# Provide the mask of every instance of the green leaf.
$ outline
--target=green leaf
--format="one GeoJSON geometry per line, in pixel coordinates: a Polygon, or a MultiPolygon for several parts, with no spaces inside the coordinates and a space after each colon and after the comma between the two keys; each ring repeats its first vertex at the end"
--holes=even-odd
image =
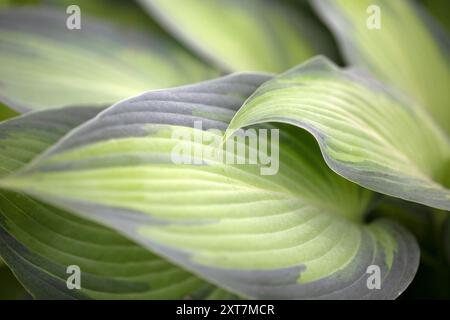
{"type": "Polygon", "coordinates": [[[2,75],[2,84],[0,88],[0,101],[19,111],[34,110],[66,106],[109,105],[117,101],[151,88],[162,88],[212,77],[215,73],[178,46],[155,34],[149,34],[94,21],[84,16],[81,19],[81,30],[70,30],[65,27],[68,16],[63,9],[43,8],[25,8],[4,10],[0,11],[0,71],[2,75]]]}
{"type": "Polygon", "coordinates": [[[432,224],[436,209],[432,208],[412,202],[405,201],[397,198],[384,196],[380,197],[375,209],[371,213],[369,219],[380,218],[385,218],[396,222],[408,229],[408,231],[412,233],[421,246],[421,248],[426,246],[428,247],[432,246],[435,233],[435,231],[432,224]]]}
{"type": "Polygon", "coordinates": [[[412,102],[397,95],[368,77],[351,70],[342,70],[324,58],[319,57],[289,71],[266,83],[253,94],[236,115],[230,125],[228,135],[238,128],[264,122],[279,122],[291,124],[306,129],[317,139],[326,162],[334,171],[348,179],[369,189],[392,196],[446,210],[450,210],[450,194],[448,176],[450,172],[450,142],[421,108],[412,102]]]}
{"type": "MultiPolygon", "coordinates": [[[[324,162],[316,142],[307,132],[291,126],[280,126],[279,171],[277,175],[260,175],[261,165],[226,165],[214,157],[218,150],[209,141],[221,141],[224,133],[213,129],[225,130],[235,112],[255,89],[271,77],[262,74],[244,73],[190,86],[146,93],[117,104],[69,134],[25,170],[0,181],[2,187],[20,190],[60,207],[65,208],[117,230],[171,261],[223,288],[250,298],[333,298],[346,299],[395,298],[405,289],[414,276],[419,261],[419,251],[414,238],[400,226],[385,220],[379,220],[367,225],[363,223],[364,215],[370,206],[372,193],[334,174],[324,162]],[[203,152],[202,165],[176,164],[172,161],[173,150],[181,144],[203,152]],[[370,290],[367,285],[368,278],[367,267],[377,265],[380,269],[381,290],[370,290]],[[186,141],[177,135],[196,134],[203,136],[201,141],[186,141]],[[196,127],[197,121],[201,121],[204,131],[196,127]]],[[[273,144],[272,153],[279,148],[273,144]]]]}
{"type": "Polygon", "coordinates": [[[450,265],[450,215],[448,215],[443,225],[443,240],[444,254],[448,265],[450,265]]]}
{"type": "Polygon", "coordinates": [[[0,258],[0,284],[1,282],[0,291],[0,300],[11,300],[25,298],[26,296],[26,292],[8,268],[3,263],[0,258]]]}
{"type": "Polygon", "coordinates": [[[424,4],[430,13],[439,20],[440,23],[445,27],[447,32],[450,32],[450,19],[448,19],[448,15],[447,14],[450,10],[450,2],[446,0],[423,0],[424,4]]]}
{"type": "MultiPolygon", "coordinates": [[[[35,298],[52,299],[86,299],[90,298],[103,299],[161,299],[190,297],[206,297],[210,294],[231,298],[228,293],[220,291],[189,273],[150,253],[145,249],[111,230],[70,213],[42,203],[26,195],[0,189],[0,253],[19,279],[35,298]],[[67,290],[66,280],[69,276],[66,271],[69,265],[78,265],[81,271],[81,290],[67,290]]],[[[55,142],[69,130],[94,116],[100,109],[82,107],[36,112],[0,124],[1,176],[19,169],[55,142]]]]}
{"type": "Polygon", "coordinates": [[[17,113],[0,102],[0,121],[3,121],[7,119],[18,115],[17,113]]]}
{"type": "Polygon", "coordinates": [[[45,4],[46,4],[61,8],[66,8],[71,5],[78,5],[82,11],[82,15],[86,15],[114,23],[123,27],[127,27],[140,28],[147,31],[157,32],[161,32],[159,26],[151,19],[147,15],[135,1],[111,0],[94,0],[96,1],[88,0],[44,0],[45,4]]]}
{"type": "Polygon", "coordinates": [[[0,0],[0,8],[13,6],[26,5],[33,5],[39,3],[40,0],[0,0]]]}
{"type": "Polygon", "coordinates": [[[187,46],[225,70],[238,71],[247,71],[251,70],[275,72],[283,71],[301,62],[319,52],[324,53],[329,51],[321,40],[324,36],[320,25],[304,14],[287,5],[273,0],[265,1],[245,0],[212,0],[208,1],[196,0],[140,0],[139,2],[169,31],[187,46]]]}
{"type": "Polygon", "coordinates": [[[449,52],[450,44],[448,35],[435,24],[428,15],[410,1],[366,0],[355,1],[339,0],[319,0],[311,1],[336,35],[346,58],[351,64],[367,68],[374,75],[380,79],[396,86],[420,102],[429,112],[446,133],[450,135],[450,115],[448,101],[450,101],[450,81],[449,52]],[[369,29],[366,22],[374,16],[373,5],[378,6],[380,14],[381,29],[369,29]]]}
{"type": "Polygon", "coordinates": [[[185,271],[151,253],[108,228],[90,222],[85,219],[79,219],[67,212],[39,202],[27,196],[1,190],[0,195],[1,212],[0,235],[0,253],[29,292],[37,299],[179,299],[189,297],[203,297],[214,291],[214,287],[185,271]],[[69,276],[66,269],[72,265],[79,266],[81,271],[81,290],[68,290],[66,282],[69,276]]]}

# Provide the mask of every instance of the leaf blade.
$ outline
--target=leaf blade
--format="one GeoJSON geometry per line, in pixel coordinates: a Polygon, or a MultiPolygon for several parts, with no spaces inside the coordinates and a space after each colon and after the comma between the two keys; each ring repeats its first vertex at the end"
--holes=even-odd
{"type": "MultiPolygon", "coordinates": [[[[215,288],[190,274],[176,267],[128,240],[114,231],[75,216],[71,213],[42,203],[26,195],[0,189],[0,253],[29,292],[37,299],[175,299],[193,295],[199,298],[208,296],[215,288]],[[69,276],[66,271],[68,265],[78,265],[81,271],[81,290],[69,290],[66,283],[69,276]]],[[[0,124],[0,149],[2,149],[0,176],[5,176],[17,171],[54,143],[69,130],[89,119],[99,112],[102,108],[74,107],[48,111],[34,112],[0,124]]],[[[224,297],[232,297],[225,292],[224,297]]]]}
{"type": "MultiPolygon", "coordinates": [[[[174,89],[147,93],[117,104],[68,135],[25,171],[0,182],[5,187],[18,189],[111,227],[178,265],[227,290],[251,298],[382,298],[395,299],[409,284],[417,267],[419,254],[416,242],[407,232],[397,225],[381,221],[368,225],[360,223],[373,194],[332,173],[323,160],[314,139],[305,132],[288,126],[282,128],[280,171],[278,175],[260,176],[259,167],[220,164],[205,156],[206,165],[176,165],[171,162],[170,153],[179,140],[172,136],[173,131],[195,132],[195,120],[201,120],[205,127],[225,130],[234,113],[251,93],[271,76],[259,74],[237,74],[212,81],[174,89]],[[372,264],[379,264],[382,274],[382,290],[368,290],[366,268],[372,264]],[[130,109],[138,113],[129,117],[130,109]]],[[[202,134],[214,136],[220,140],[223,135],[204,130],[202,134]]]]}
{"type": "Polygon", "coordinates": [[[81,30],[70,30],[66,28],[66,16],[64,10],[49,7],[19,8],[0,11],[0,21],[1,71],[4,76],[0,93],[0,97],[3,102],[19,111],[37,110],[65,106],[74,106],[109,105],[124,98],[152,88],[161,88],[204,79],[212,76],[216,73],[191,56],[180,47],[158,35],[144,33],[131,29],[120,29],[110,24],[97,22],[92,18],[83,16],[81,30]]]}
{"type": "Polygon", "coordinates": [[[381,80],[385,81],[399,88],[421,103],[424,108],[430,112],[434,119],[446,133],[450,135],[450,115],[448,107],[449,93],[447,89],[450,84],[450,72],[448,56],[449,40],[448,36],[438,25],[433,23],[428,15],[411,1],[335,1],[321,0],[311,2],[340,41],[342,51],[348,62],[353,65],[365,68],[381,80]],[[370,16],[369,5],[374,5],[379,8],[381,15],[381,30],[371,30],[365,25],[370,16]]]}
{"type": "Polygon", "coordinates": [[[285,122],[305,129],[314,135],[329,166],[336,172],[350,180],[372,190],[445,210],[450,209],[450,191],[446,185],[449,167],[450,147],[447,139],[420,107],[398,96],[372,80],[353,71],[342,71],[326,59],[319,57],[289,71],[261,87],[246,103],[231,122],[228,134],[241,127],[257,123],[272,122],[285,122]]]}
{"type": "Polygon", "coordinates": [[[227,71],[256,71],[279,72],[301,62],[318,52],[330,52],[329,48],[321,44],[319,39],[325,37],[319,25],[313,21],[306,15],[285,4],[269,1],[200,1],[194,0],[182,1],[141,0],[141,4],[158,21],[183,43],[207,59],[227,71]]]}

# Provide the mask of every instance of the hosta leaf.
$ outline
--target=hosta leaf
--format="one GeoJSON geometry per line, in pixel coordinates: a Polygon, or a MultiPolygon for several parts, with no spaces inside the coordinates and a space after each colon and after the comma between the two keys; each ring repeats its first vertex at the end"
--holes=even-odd
{"type": "Polygon", "coordinates": [[[242,71],[256,70],[273,72],[282,71],[305,60],[321,50],[326,50],[321,44],[321,39],[324,35],[320,31],[320,25],[315,24],[309,17],[281,3],[271,0],[267,1],[249,0],[244,1],[236,0],[213,0],[209,1],[195,0],[140,0],[139,2],[158,20],[180,40],[206,58],[225,70],[242,71]]]}
{"type": "Polygon", "coordinates": [[[379,198],[379,201],[375,208],[371,213],[369,219],[380,218],[386,218],[397,222],[406,228],[411,232],[419,243],[423,246],[432,244],[432,240],[435,234],[435,231],[433,227],[433,221],[436,209],[426,206],[396,198],[388,197],[384,196],[379,198]]]}
{"type": "Polygon", "coordinates": [[[9,118],[13,117],[17,115],[17,113],[13,110],[4,105],[0,102],[0,121],[3,121],[9,118]]]}
{"type": "Polygon", "coordinates": [[[93,117],[103,109],[102,107],[92,107],[86,108],[74,107],[70,107],[66,109],[58,109],[51,111],[34,112],[6,121],[0,123],[0,147],[1,151],[0,158],[0,177],[6,176],[22,167],[61,138],[69,131],[79,125],[93,117]]]}
{"type": "Polygon", "coordinates": [[[448,216],[444,224],[444,230],[443,234],[444,234],[443,239],[445,254],[447,261],[447,262],[450,266],[450,216],[448,216]]]}
{"type": "Polygon", "coordinates": [[[447,139],[420,107],[388,90],[369,78],[352,71],[343,71],[327,60],[320,57],[291,70],[266,83],[258,89],[239,111],[231,123],[229,134],[240,127],[267,122],[280,122],[292,124],[308,130],[318,141],[327,164],[336,172],[350,180],[375,191],[445,210],[450,210],[450,194],[448,177],[450,173],[450,145],[447,139]]]}
{"type": "Polygon", "coordinates": [[[175,44],[153,34],[142,33],[128,29],[119,29],[111,25],[93,21],[82,15],[81,30],[69,30],[66,26],[67,15],[64,9],[53,9],[44,7],[40,9],[36,8],[9,9],[0,11],[0,71],[2,75],[2,84],[0,88],[0,101],[21,111],[33,109],[40,109],[72,105],[108,105],[124,98],[152,88],[160,88],[207,78],[213,75],[211,71],[175,44]]]}
{"type": "Polygon", "coordinates": [[[0,8],[13,6],[24,5],[31,5],[38,4],[40,0],[0,0],[0,8]]]}
{"type": "MultiPolygon", "coordinates": [[[[70,299],[74,298],[121,299],[165,298],[202,297],[212,294],[216,295],[221,294],[209,284],[163,260],[115,232],[102,226],[77,217],[70,213],[42,203],[28,196],[0,189],[0,253],[27,289],[37,298],[70,299]],[[78,265],[81,270],[81,290],[68,290],[66,281],[69,276],[66,271],[69,265],[78,265]]],[[[18,169],[55,142],[69,130],[95,115],[100,109],[82,107],[31,113],[13,120],[0,124],[1,176],[18,169]]]]}
{"type": "Polygon", "coordinates": [[[83,219],[74,218],[72,214],[38,202],[27,196],[1,191],[0,198],[2,223],[0,225],[0,253],[23,284],[36,299],[179,299],[187,297],[195,297],[200,298],[213,292],[214,287],[185,271],[164,260],[133,243],[111,230],[83,219]],[[66,269],[73,264],[81,268],[81,290],[68,290],[66,282],[69,276],[66,269]]]}
{"type": "Polygon", "coordinates": [[[98,18],[102,20],[111,21],[123,27],[137,27],[149,31],[149,30],[159,32],[159,26],[151,19],[148,16],[135,1],[109,0],[43,0],[43,3],[57,7],[66,8],[71,5],[78,5],[83,13],[84,14],[98,18]]]}
{"type": "Polygon", "coordinates": [[[450,11],[450,3],[446,0],[424,0],[423,2],[426,7],[431,14],[438,19],[441,24],[446,28],[447,32],[450,32],[450,21],[448,18],[446,13],[450,11]]]}
{"type": "Polygon", "coordinates": [[[0,259],[0,284],[1,282],[0,291],[0,299],[3,300],[21,299],[26,297],[26,292],[8,268],[8,267],[3,264],[0,259]]]}
{"type": "MultiPolygon", "coordinates": [[[[418,264],[418,247],[413,237],[398,225],[382,220],[366,225],[361,222],[369,206],[372,193],[334,174],[324,162],[316,142],[307,132],[290,126],[281,126],[279,172],[275,175],[260,175],[260,165],[228,165],[213,159],[217,150],[209,144],[212,138],[221,142],[223,131],[201,131],[196,125],[200,120],[204,130],[213,128],[225,130],[234,113],[254,90],[271,77],[260,74],[237,74],[212,81],[180,88],[150,92],[116,104],[86,124],[70,133],[27,169],[0,181],[1,186],[19,190],[114,228],[173,262],[228,290],[253,298],[345,298],[360,299],[397,297],[411,281],[418,264]],[[203,165],[176,164],[172,162],[172,152],[181,142],[204,152],[203,165]],[[369,290],[367,268],[372,265],[380,267],[381,289],[369,290]],[[201,133],[205,139],[189,143],[175,134],[201,133]]],[[[275,144],[271,150],[278,150],[275,144]]]]}
{"type": "MultiPolygon", "coordinates": [[[[348,61],[355,65],[365,67],[381,80],[391,83],[419,101],[430,112],[434,118],[446,132],[450,135],[450,111],[448,103],[450,99],[450,82],[449,53],[449,38],[437,25],[433,24],[429,17],[410,1],[368,0],[353,1],[343,0],[319,0],[310,2],[316,7],[339,39],[343,51],[348,61]],[[378,9],[380,14],[380,29],[371,29],[367,27],[367,20],[375,18],[378,9]]],[[[375,21],[369,20],[369,25],[375,21]]]]}

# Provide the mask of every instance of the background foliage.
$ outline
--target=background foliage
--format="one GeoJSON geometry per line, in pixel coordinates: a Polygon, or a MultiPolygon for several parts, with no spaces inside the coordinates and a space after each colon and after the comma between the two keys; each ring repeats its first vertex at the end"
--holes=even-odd
{"type": "Polygon", "coordinates": [[[0,299],[40,298],[225,299],[241,297],[272,298],[360,298],[367,294],[358,279],[369,260],[385,265],[382,291],[365,298],[395,298],[406,289],[401,298],[450,298],[450,182],[449,113],[450,90],[448,1],[288,0],[279,1],[119,0],[0,0],[0,167],[0,256],[0,293],[0,299]],[[277,178],[260,178],[249,168],[196,169],[183,172],[169,166],[152,167],[153,159],[168,153],[172,128],[184,126],[187,133],[194,118],[229,132],[252,124],[271,129],[274,121],[285,133],[281,147],[281,171],[277,178]],[[81,292],[67,292],[65,265],[74,264],[82,266],[84,283],[81,292]],[[82,11],[82,30],[69,33],[65,27],[67,5],[78,4],[82,11]],[[382,32],[366,29],[367,8],[373,2],[382,8],[382,32]],[[321,231],[304,251],[289,249],[307,242],[314,232],[321,231]],[[177,89],[171,88],[244,71],[224,78],[177,89]],[[412,234],[420,246],[420,266],[415,275],[418,252],[412,234]],[[207,213],[212,205],[216,210],[214,224],[207,213]],[[279,239],[265,236],[281,227],[279,239]],[[155,227],[153,217],[170,227],[155,227]],[[223,266],[238,269],[236,273],[223,271],[223,266]],[[238,208],[223,203],[248,203],[238,208]],[[130,116],[130,110],[140,110],[139,117],[130,116]],[[235,181],[232,188],[225,184],[230,177],[235,181]],[[170,88],[140,95],[145,90],[170,88]],[[128,177],[132,180],[124,186],[121,178],[128,177]],[[364,72],[340,68],[351,66],[364,72]],[[297,284],[298,274],[305,283],[297,284]]]}

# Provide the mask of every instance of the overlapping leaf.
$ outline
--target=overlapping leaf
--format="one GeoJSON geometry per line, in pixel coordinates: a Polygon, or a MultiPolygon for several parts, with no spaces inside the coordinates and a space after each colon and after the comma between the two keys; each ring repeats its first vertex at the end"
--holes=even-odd
{"type": "Polygon", "coordinates": [[[0,291],[0,299],[3,300],[22,299],[27,296],[26,292],[19,282],[16,279],[9,268],[5,265],[4,265],[0,259],[0,284],[1,282],[0,291]]]}
{"type": "Polygon", "coordinates": [[[330,167],[339,174],[365,187],[382,193],[446,210],[450,210],[450,194],[448,177],[450,172],[450,146],[448,140],[423,110],[412,102],[396,95],[369,78],[352,71],[343,71],[324,58],[317,58],[299,67],[293,69],[264,84],[246,103],[239,111],[231,123],[229,133],[241,127],[264,122],[284,122],[304,128],[313,134],[319,143],[324,157],[330,167]]]}
{"type": "MultiPolygon", "coordinates": [[[[155,299],[193,297],[232,297],[218,288],[217,289],[185,271],[180,269],[156,256],[110,229],[77,217],[70,213],[42,203],[26,195],[0,189],[0,254],[6,261],[26,288],[37,298],[72,299],[86,299],[90,298],[103,299],[129,298],[140,299],[155,299]],[[75,265],[81,268],[81,290],[69,290],[66,284],[67,266],[75,265]]],[[[1,177],[18,169],[55,142],[69,130],[95,115],[99,108],[69,108],[52,111],[35,112],[0,124],[1,177]]]]}
{"type": "Polygon", "coordinates": [[[321,26],[313,21],[307,16],[277,1],[239,0],[213,0],[209,1],[189,0],[140,0],[139,2],[158,20],[187,46],[192,48],[206,58],[225,70],[240,71],[265,71],[276,72],[283,71],[302,62],[316,53],[324,53],[329,50],[323,41],[325,36],[321,30],[321,26]]]}
{"type": "Polygon", "coordinates": [[[446,28],[447,32],[450,32],[450,21],[447,16],[447,14],[450,10],[450,3],[446,0],[423,0],[424,5],[433,16],[438,19],[439,23],[440,23],[446,28]]]}
{"type": "Polygon", "coordinates": [[[429,112],[446,133],[450,135],[450,110],[448,102],[450,98],[450,88],[449,38],[428,16],[410,1],[368,0],[351,1],[345,0],[319,0],[312,2],[335,33],[347,59],[352,64],[365,67],[381,80],[391,83],[419,101],[429,112]],[[369,19],[369,25],[379,17],[380,29],[373,29],[368,27],[367,23],[369,19]]]}
{"type": "Polygon", "coordinates": [[[0,121],[3,121],[9,118],[13,117],[17,115],[17,113],[13,110],[4,105],[0,102],[0,121]]]}
{"type": "Polygon", "coordinates": [[[443,241],[444,253],[447,260],[447,262],[450,266],[450,216],[448,216],[444,223],[443,228],[443,241]]]}
{"type": "Polygon", "coordinates": [[[0,8],[15,6],[26,5],[32,5],[37,4],[41,1],[39,0],[0,0],[0,8]]]}
{"type": "Polygon", "coordinates": [[[49,6],[63,8],[64,10],[71,5],[76,5],[80,7],[83,16],[94,17],[97,19],[113,23],[123,28],[131,27],[134,29],[140,29],[144,32],[154,32],[161,34],[164,32],[155,21],[149,18],[145,11],[138,5],[136,1],[108,0],[40,0],[40,3],[49,6]]]}
{"type": "Polygon", "coordinates": [[[209,78],[215,73],[189,54],[179,46],[156,35],[96,22],[83,15],[81,19],[81,29],[69,30],[66,26],[67,15],[64,8],[54,9],[44,7],[39,9],[33,8],[6,9],[0,11],[0,71],[2,75],[2,83],[0,87],[0,100],[7,105],[21,111],[42,109],[72,105],[109,105],[127,97],[152,88],[168,87],[209,78]]]}
{"type": "Polygon", "coordinates": [[[223,138],[218,131],[199,131],[194,124],[200,120],[204,130],[214,128],[225,130],[229,121],[246,98],[270,76],[258,74],[238,74],[196,85],[147,93],[117,104],[68,135],[26,170],[1,180],[2,187],[17,189],[116,229],[160,255],[216,284],[246,297],[259,298],[349,298],[356,299],[379,298],[395,298],[404,290],[413,277],[418,263],[418,248],[414,239],[402,227],[384,220],[365,225],[362,221],[370,203],[372,193],[334,174],[324,162],[316,142],[307,132],[290,126],[281,126],[279,172],[275,175],[260,176],[261,165],[226,165],[215,158],[216,150],[207,141],[223,138]],[[203,152],[202,165],[176,164],[172,162],[172,152],[181,142],[203,152]],[[381,272],[381,290],[369,290],[367,267],[377,265],[381,272]],[[184,134],[202,133],[203,141],[187,141],[175,135],[180,131],[184,134]]]}

